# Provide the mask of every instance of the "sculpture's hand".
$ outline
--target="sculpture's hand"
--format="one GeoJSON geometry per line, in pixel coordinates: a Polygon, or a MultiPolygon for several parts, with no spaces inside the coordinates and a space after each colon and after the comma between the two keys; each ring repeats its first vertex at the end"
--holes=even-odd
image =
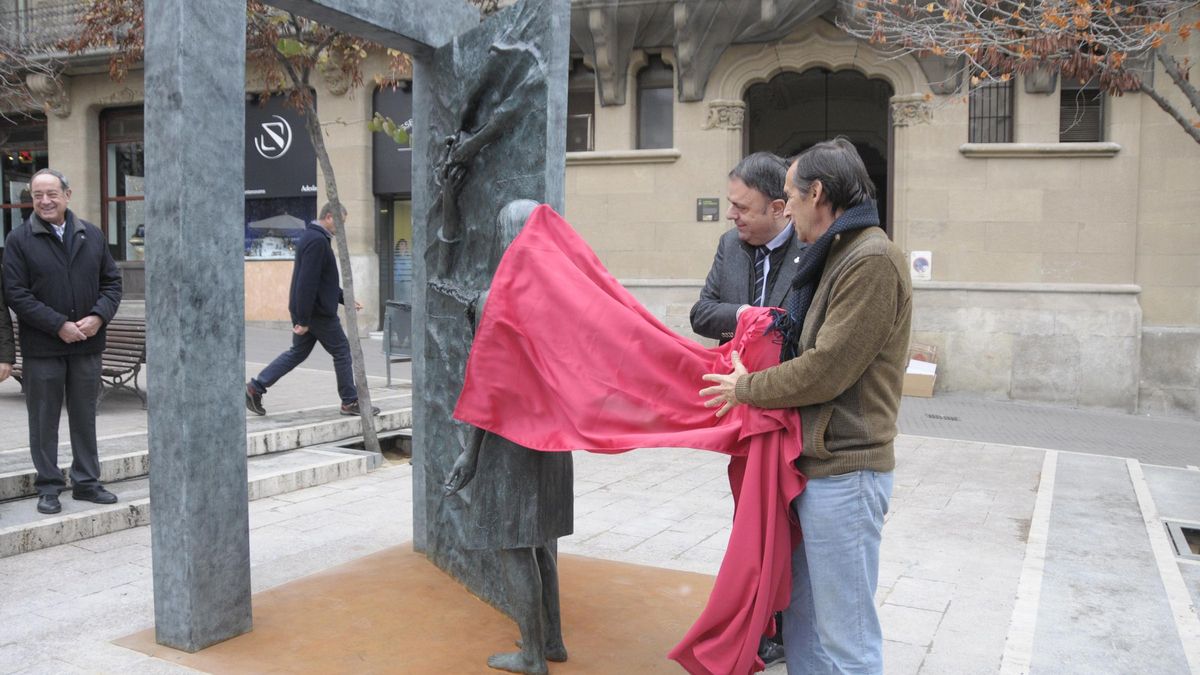
{"type": "Polygon", "coordinates": [[[476,468],[475,458],[469,449],[463,451],[456,460],[443,487],[447,496],[452,496],[470,483],[474,476],[476,468]]]}
{"type": "Polygon", "coordinates": [[[461,190],[467,171],[467,167],[462,164],[456,163],[447,165],[445,169],[444,186],[445,192],[456,197],[461,190]]]}
{"type": "Polygon", "coordinates": [[[475,139],[477,135],[463,130],[456,135],[454,143],[448,144],[447,157],[447,163],[450,165],[462,165],[469,164],[479,150],[476,146],[477,142],[475,139]]]}

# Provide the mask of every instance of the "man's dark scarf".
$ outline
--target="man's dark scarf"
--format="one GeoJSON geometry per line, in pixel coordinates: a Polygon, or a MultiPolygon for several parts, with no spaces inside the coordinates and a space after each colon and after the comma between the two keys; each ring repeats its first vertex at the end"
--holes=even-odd
{"type": "Polygon", "coordinates": [[[828,230],[805,251],[801,264],[793,279],[785,308],[786,312],[778,315],[766,332],[778,331],[782,337],[781,362],[795,358],[798,354],[800,336],[806,316],[813,299],[834,239],[837,235],[880,225],[876,201],[869,199],[848,209],[834,221],[828,230]]]}

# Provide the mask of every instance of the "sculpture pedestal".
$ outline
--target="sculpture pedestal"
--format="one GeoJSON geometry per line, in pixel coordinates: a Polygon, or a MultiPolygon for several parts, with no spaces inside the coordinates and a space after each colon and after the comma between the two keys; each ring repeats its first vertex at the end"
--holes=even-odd
{"type": "MultiPolygon", "coordinates": [[[[463,592],[461,585],[405,544],[254,595],[255,630],[191,655],[155,644],[152,628],[119,640],[116,644],[204,672],[286,672],[293,673],[372,672],[418,673],[487,672],[486,659],[492,652],[513,650],[517,631],[512,621],[482,601],[463,592]]],[[[565,555],[559,557],[565,643],[571,660],[550,665],[556,675],[576,673],[679,673],[679,666],[665,657],[699,614],[712,588],[713,576],[565,555]]]]}

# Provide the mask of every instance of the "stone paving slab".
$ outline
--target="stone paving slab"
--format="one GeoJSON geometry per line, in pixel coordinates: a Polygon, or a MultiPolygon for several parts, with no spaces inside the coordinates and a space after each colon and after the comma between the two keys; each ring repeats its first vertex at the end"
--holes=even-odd
{"type": "Polygon", "coordinates": [[[1034,649],[1032,665],[1035,672],[1076,673],[1187,673],[1189,669],[1163,587],[1125,460],[1064,453],[1059,456],[1034,649]]]}

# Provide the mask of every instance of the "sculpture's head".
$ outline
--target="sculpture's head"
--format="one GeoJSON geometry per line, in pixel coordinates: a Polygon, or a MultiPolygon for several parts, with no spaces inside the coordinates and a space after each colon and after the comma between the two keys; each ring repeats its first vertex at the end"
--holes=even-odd
{"type": "Polygon", "coordinates": [[[497,218],[497,240],[498,249],[494,258],[497,263],[507,248],[520,232],[532,211],[540,204],[536,201],[525,199],[520,199],[509,202],[501,209],[497,218]]]}

